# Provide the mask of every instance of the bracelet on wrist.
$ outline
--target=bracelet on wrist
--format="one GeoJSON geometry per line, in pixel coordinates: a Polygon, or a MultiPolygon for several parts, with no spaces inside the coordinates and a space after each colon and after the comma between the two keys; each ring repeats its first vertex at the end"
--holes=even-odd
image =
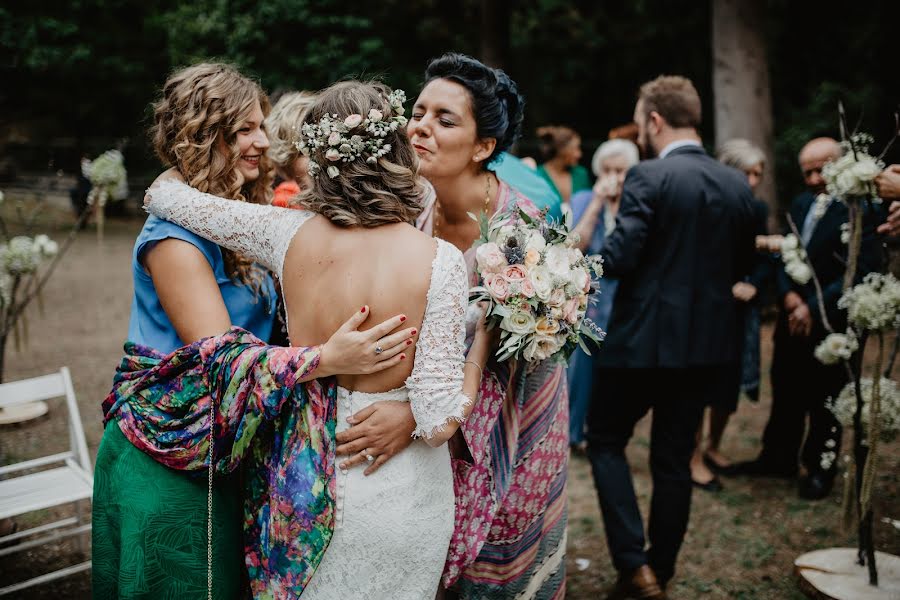
{"type": "Polygon", "coordinates": [[[480,373],[480,377],[483,377],[483,368],[478,364],[474,361],[469,360],[465,360],[463,364],[471,364],[477,368],[479,368],[478,369],[480,373]]]}

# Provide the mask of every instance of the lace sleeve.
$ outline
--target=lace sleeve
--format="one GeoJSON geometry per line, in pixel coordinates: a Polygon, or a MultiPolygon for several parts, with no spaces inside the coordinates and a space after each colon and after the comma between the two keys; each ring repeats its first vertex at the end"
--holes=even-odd
{"type": "Polygon", "coordinates": [[[416,356],[413,370],[406,382],[413,415],[417,424],[414,435],[429,438],[440,432],[450,420],[461,421],[465,418],[465,410],[472,400],[463,394],[465,347],[465,319],[468,300],[468,275],[463,255],[459,250],[439,239],[433,266],[425,314],[416,348],[416,356]]]}
{"type": "Polygon", "coordinates": [[[284,257],[297,230],[315,213],[307,211],[266,206],[225,199],[201,192],[179,181],[165,180],[147,190],[149,201],[145,209],[152,214],[177,224],[218,245],[239,253],[271,270],[281,279],[284,257]]]}

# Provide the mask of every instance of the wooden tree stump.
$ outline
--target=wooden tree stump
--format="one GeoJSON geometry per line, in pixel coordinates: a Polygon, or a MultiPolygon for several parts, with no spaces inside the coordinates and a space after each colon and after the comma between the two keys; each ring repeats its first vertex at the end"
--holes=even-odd
{"type": "Polygon", "coordinates": [[[817,600],[900,600],[900,557],[876,551],[876,560],[879,582],[877,587],[869,585],[867,568],[857,564],[857,548],[830,548],[810,552],[799,556],[794,563],[795,570],[804,593],[817,600]]]}

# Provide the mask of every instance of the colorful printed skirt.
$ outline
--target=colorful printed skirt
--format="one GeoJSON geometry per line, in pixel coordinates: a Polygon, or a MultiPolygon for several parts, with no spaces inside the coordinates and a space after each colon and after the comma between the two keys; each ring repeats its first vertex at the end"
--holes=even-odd
{"type": "Polygon", "coordinates": [[[545,360],[508,394],[510,376],[503,366],[491,365],[483,379],[478,402],[462,429],[471,456],[466,460],[454,460],[457,501],[455,529],[443,582],[465,599],[562,599],[565,595],[565,567],[567,508],[566,484],[569,441],[569,421],[566,371],[562,365],[545,360]]]}

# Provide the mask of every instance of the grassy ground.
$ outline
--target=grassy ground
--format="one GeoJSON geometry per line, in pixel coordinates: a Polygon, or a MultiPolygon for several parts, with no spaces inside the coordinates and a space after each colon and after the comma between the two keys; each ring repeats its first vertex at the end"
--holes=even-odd
{"type": "MultiPolygon", "coordinates": [[[[696,491],[689,530],[681,553],[677,576],[670,589],[672,599],[710,598],[779,599],[802,598],[792,574],[792,561],[799,553],[818,548],[853,545],[854,537],[839,531],[840,493],[820,502],[807,502],[797,498],[794,481],[733,479],[725,481],[726,490],[718,496],[696,491]]],[[[133,240],[140,227],[140,219],[107,221],[105,242],[99,245],[91,229],[82,233],[43,293],[43,314],[35,304],[28,312],[30,336],[19,352],[10,344],[5,375],[8,381],[45,373],[67,364],[72,372],[90,450],[95,454],[101,437],[100,402],[106,393],[126,335],[131,296],[130,254],[133,240]]],[[[605,544],[604,533],[588,462],[573,456],[569,478],[568,599],[596,599],[616,579],[605,544]]],[[[0,428],[0,465],[62,449],[66,439],[64,406],[54,403],[48,416],[29,424],[0,428]]],[[[884,517],[900,517],[900,444],[884,446],[875,503],[877,548],[900,555],[900,530],[880,520],[884,517]]],[[[80,560],[75,543],[68,542],[0,559],[0,585],[80,560]]],[[[765,388],[760,404],[742,403],[726,435],[726,452],[735,459],[752,458],[758,450],[758,440],[768,414],[770,394],[765,388]]],[[[646,511],[651,487],[647,465],[649,420],[642,421],[628,450],[639,498],[646,511]]],[[[18,598],[78,599],[90,596],[90,576],[82,574],[38,588],[18,598]]],[[[41,221],[57,240],[65,233],[51,224],[67,222],[67,215],[48,210],[41,221]]],[[[764,370],[771,354],[770,329],[764,329],[764,370]]],[[[27,523],[51,516],[45,513],[28,519],[27,523]]],[[[5,203],[0,214],[10,214],[10,202],[5,203]]]]}

